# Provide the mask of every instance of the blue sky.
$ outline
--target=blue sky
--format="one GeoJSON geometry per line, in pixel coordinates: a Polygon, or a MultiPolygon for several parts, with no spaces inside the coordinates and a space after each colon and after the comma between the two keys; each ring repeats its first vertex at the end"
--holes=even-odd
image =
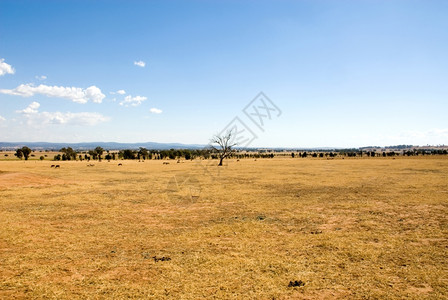
{"type": "Polygon", "coordinates": [[[237,116],[256,137],[250,146],[285,147],[342,147],[401,144],[431,145],[448,144],[448,2],[427,0],[323,1],[74,1],[14,1],[0,0],[0,141],[90,142],[95,141],[139,142],[153,141],[206,144],[214,134],[221,132],[237,116]],[[257,127],[242,110],[262,91],[281,112],[264,119],[263,128],[257,127]]]}

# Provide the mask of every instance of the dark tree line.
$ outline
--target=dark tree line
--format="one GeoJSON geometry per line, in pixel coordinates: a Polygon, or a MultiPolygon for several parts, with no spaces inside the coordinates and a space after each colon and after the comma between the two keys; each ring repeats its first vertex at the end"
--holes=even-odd
{"type": "MultiPolygon", "coordinates": [[[[70,161],[77,160],[100,160],[105,159],[109,161],[118,159],[143,160],[150,160],[183,159],[187,160],[200,159],[211,159],[220,161],[221,157],[218,149],[209,148],[199,149],[179,149],[151,150],[142,147],[138,149],[128,149],[117,151],[106,150],[100,147],[87,151],[77,151],[69,147],[60,148],[61,153],[54,156],[54,160],[70,161]]],[[[418,149],[396,151],[373,151],[361,149],[344,149],[328,151],[298,151],[285,153],[283,150],[271,150],[267,153],[263,150],[258,152],[254,149],[253,151],[246,151],[239,149],[234,149],[226,154],[225,158],[245,159],[274,158],[276,155],[281,156],[289,155],[293,158],[305,158],[309,157],[318,158],[349,157],[385,157],[408,156],[443,155],[448,155],[447,149],[426,149],[420,148],[418,149]]],[[[27,160],[34,155],[29,147],[25,146],[17,149],[14,155],[18,158],[27,160]]]]}
{"type": "Polygon", "coordinates": [[[298,157],[302,158],[311,157],[317,158],[316,157],[324,158],[322,157],[335,157],[339,154],[338,153],[328,152],[311,152],[303,151],[305,152],[300,152],[296,153],[292,152],[291,155],[292,158],[298,157]]]}
{"type": "Polygon", "coordinates": [[[17,158],[22,159],[23,157],[27,161],[32,151],[29,147],[25,146],[24,147],[16,149],[16,153],[14,154],[17,158]]]}
{"type": "Polygon", "coordinates": [[[372,157],[384,157],[407,156],[430,155],[448,155],[448,150],[436,149],[420,149],[397,151],[369,151],[353,149],[348,150],[344,149],[342,150],[337,150],[333,152],[309,152],[305,151],[296,153],[292,151],[291,156],[292,158],[299,157],[303,158],[310,157],[334,157],[338,156],[349,157],[365,157],[363,156],[372,157]]]}

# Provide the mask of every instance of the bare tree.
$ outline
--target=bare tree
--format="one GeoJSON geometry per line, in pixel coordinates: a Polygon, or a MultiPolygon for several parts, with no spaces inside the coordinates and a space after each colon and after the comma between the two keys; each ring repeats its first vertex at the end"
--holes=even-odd
{"type": "Polygon", "coordinates": [[[224,135],[222,136],[216,135],[213,137],[210,144],[211,148],[217,152],[220,160],[218,166],[222,166],[223,160],[231,154],[233,150],[233,147],[237,145],[238,144],[233,142],[233,134],[230,130],[224,135]]]}

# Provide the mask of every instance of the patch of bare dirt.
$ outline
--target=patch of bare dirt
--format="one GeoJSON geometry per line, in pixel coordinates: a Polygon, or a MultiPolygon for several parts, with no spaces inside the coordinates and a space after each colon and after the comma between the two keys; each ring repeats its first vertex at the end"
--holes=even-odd
{"type": "Polygon", "coordinates": [[[406,290],[409,292],[415,295],[423,295],[431,293],[433,290],[431,286],[427,284],[422,284],[421,286],[417,287],[410,287],[406,290]]]}
{"type": "Polygon", "coordinates": [[[302,292],[298,291],[297,292],[290,295],[288,295],[288,299],[312,300],[341,299],[345,299],[349,298],[350,294],[348,291],[340,289],[340,290],[336,289],[334,290],[318,290],[302,292]]]}
{"type": "Polygon", "coordinates": [[[333,231],[337,230],[348,229],[352,227],[356,222],[356,219],[352,217],[342,216],[330,216],[326,221],[326,223],[319,226],[319,229],[323,231],[333,231]]]}
{"type": "Polygon", "coordinates": [[[0,189],[6,189],[11,187],[15,187],[19,186],[24,187],[33,187],[48,186],[60,184],[64,184],[64,181],[60,179],[39,175],[29,173],[15,172],[2,172],[0,175],[0,189]]]}

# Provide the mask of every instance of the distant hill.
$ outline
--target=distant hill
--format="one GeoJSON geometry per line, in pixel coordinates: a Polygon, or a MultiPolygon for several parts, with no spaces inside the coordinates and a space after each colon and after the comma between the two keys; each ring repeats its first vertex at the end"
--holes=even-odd
{"type": "MultiPolygon", "coordinates": [[[[26,146],[34,150],[54,150],[58,151],[62,148],[66,147],[70,147],[77,151],[81,151],[92,150],[99,146],[106,150],[120,150],[129,149],[133,150],[143,147],[149,150],[189,149],[203,149],[208,145],[173,143],[160,143],[154,142],[132,143],[104,142],[65,143],[35,142],[0,142],[0,150],[14,150],[26,146]]],[[[448,149],[448,146],[444,145],[433,146],[399,145],[394,146],[373,146],[354,148],[330,147],[284,147],[272,147],[268,148],[264,147],[234,148],[239,150],[266,152],[297,151],[321,151],[325,152],[332,151],[388,151],[397,151],[421,149],[448,149]]]]}
{"type": "Polygon", "coordinates": [[[14,150],[20,147],[27,146],[34,150],[59,150],[64,147],[70,147],[77,151],[84,150],[90,150],[95,148],[99,146],[107,150],[139,149],[139,147],[143,147],[149,149],[159,150],[172,149],[199,149],[204,147],[205,145],[192,144],[170,143],[142,142],[144,143],[128,143],[106,142],[99,142],[77,143],[60,143],[38,142],[0,142],[0,150],[14,150]]]}

